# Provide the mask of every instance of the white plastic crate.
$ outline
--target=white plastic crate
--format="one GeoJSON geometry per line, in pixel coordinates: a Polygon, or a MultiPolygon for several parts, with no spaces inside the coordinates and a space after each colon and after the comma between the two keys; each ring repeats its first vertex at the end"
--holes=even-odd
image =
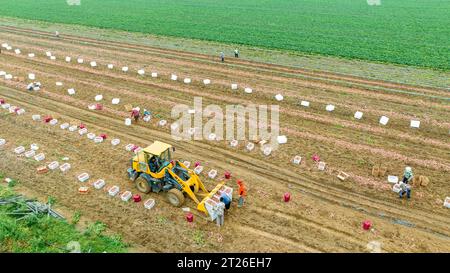
{"type": "Polygon", "coordinates": [[[38,161],[42,161],[46,158],[45,157],[44,153],[40,153],[35,156],[34,157],[35,160],[38,161]]]}
{"type": "Polygon", "coordinates": [[[81,173],[81,174],[77,176],[78,181],[82,182],[86,182],[90,178],[88,173],[81,173]]]}
{"type": "Polygon", "coordinates": [[[127,191],[123,192],[120,196],[121,200],[125,202],[129,201],[131,199],[132,195],[133,194],[129,191],[127,191]]]}
{"type": "Polygon", "coordinates": [[[56,56],[50,56],[51,61],[52,60],[56,60],[56,56]]]}
{"type": "Polygon", "coordinates": [[[277,94],[276,96],[275,94],[275,99],[278,101],[282,101],[284,99],[283,95],[279,94],[277,94]]]}
{"type": "Polygon", "coordinates": [[[124,72],[128,72],[129,68],[125,66],[123,67],[122,68],[123,73],[124,72]]]}
{"type": "Polygon", "coordinates": [[[284,135],[280,135],[282,136],[278,136],[277,139],[277,140],[279,144],[283,144],[287,143],[287,137],[284,135]]]}
{"type": "Polygon", "coordinates": [[[233,90],[237,90],[238,89],[238,85],[236,84],[231,84],[231,89],[233,90]]]}
{"type": "Polygon", "coordinates": [[[255,146],[254,143],[250,142],[246,145],[246,149],[249,151],[252,151],[253,150],[255,146]]]}
{"type": "Polygon", "coordinates": [[[246,87],[244,90],[245,93],[250,94],[254,91],[250,88],[246,87]]]}
{"type": "Polygon", "coordinates": [[[63,164],[59,167],[62,172],[64,173],[68,171],[69,169],[70,171],[71,165],[69,163],[65,163],[63,164]]]}
{"type": "Polygon", "coordinates": [[[63,86],[63,83],[61,82],[56,82],[55,85],[58,86],[63,86]]]}
{"type": "Polygon", "coordinates": [[[97,63],[95,61],[91,61],[90,64],[91,67],[97,67],[97,63]]]}
{"type": "Polygon", "coordinates": [[[0,146],[2,146],[6,144],[6,140],[4,139],[0,139],[0,146]]]}
{"type": "Polygon", "coordinates": [[[233,140],[230,142],[230,146],[233,147],[237,147],[238,143],[238,141],[237,140],[233,140]]]}
{"type": "Polygon", "coordinates": [[[326,106],[326,111],[327,111],[331,112],[335,110],[335,106],[330,104],[326,106]]]}
{"type": "Polygon", "coordinates": [[[154,72],[152,72],[151,75],[151,77],[156,78],[158,77],[158,73],[154,72]]]}
{"type": "Polygon", "coordinates": [[[145,75],[145,71],[143,69],[139,69],[141,70],[138,70],[138,74],[142,76],[145,75]]]}
{"type": "Polygon", "coordinates": [[[324,171],[326,167],[326,163],[322,161],[318,163],[318,168],[320,171],[324,171]]]}
{"type": "Polygon", "coordinates": [[[127,151],[131,152],[135,146],[134,144],[127,144],[125,147],[126,151],[127,151]]]}
{"type": "Polygon", "coordinates": [[[112,139],[111,141],[111,145],[116,146],[119,144],[120,144],[120,139],[112,139]]]}
{"type": "Polygon", "coordinates": [[[71,57],[67,56],[65,58],[66,63],[67,62],[71,62],[71,57]]]}
{"type": "Polygon", "coordinates": [[[18,115],[23,115],[25,113],[25,109],[21,108],[22,109],[17,110],[16,113],[18,115]]]}
{"type": "Polygon", "coordinates": [[[208,138],[211,142],[212,141],[216,140],[216,136],[217,138],[216,134],[212,133],[210,134],[209,134],[208,138]]]}
{"type": "Polygon", "coordinates": [[[68,128],[70,132],[74,132],[79,128],[75,125],[73,125],[68,128]]]}
{"type": "Polygon", "coordinates": [[[396,184],[394,184],[392,188],[392,191],[396,192],[394,193],[399,193],[401,190],[400,184],[398,183],[396,184]]]}
{"type": "Polygon", "coordinates": [[[35,121],[40,121],[41,120],[41,116],[39,115],[32,115],[32,120],[35,121]]]}
{"type": "Polygon", "coordinates": [[[113,64],[109,64],[107,65],[108,69],[113,69],[114,67],[114,65],[113,64]]]}
{"type": "Polygon", "coordinates": [[[87,136],[88,139],[92,140],[97,136],[93,133],[88,133],[87,136]]]}
{"type": "Polygon", "coordinates": [[[272,151],[272,147],[268,146],[267,146],[263,148],[263,153],[265,156],[269,156],[270,155],[272,151]]]}
{"type": "Polygon", "coordinates": [[[398,183],[399,180],[398,176],[394,176],[390,175],[388,177],[388,182],[391,183],[395,184],[398,183]]]}
{"type": "Polygon", "coordinates": [[[298,155],[294,157],[293,162],[295,164],[300,165],[302,160],[302,157],[298,155]]]}
{"type": "Polygon", "coordinates": [[[57,119],[54,119],[50,120],[49,124],[53,126],[55,126],[58,122],[58,120],[57,119]]]}
{"type": "Polygon", "coordinates": [[[87,128],[82,128],[84,129],[81,129],[77,132],[81,135],[83,135],[87,133],[88,132],[87,128]]]}
{"type": "Polygon", "coordinates": [[[39,145],[34,143],[30,145],[30,148],[35,151],[39,150],[39,145]]]}
{"type": "Polygon", "coordinates": [[[82,58],[78,58],[77,61],[80,65],[81,64],[85,62],[84,61],[82,58]]]}
{"type": "Polygon", "coordinates": [[[94,142],[97,143],[102,143],[104,139],[102,137],[98,136],[94,138],[94,142]]]}
{"type": "Polygon", "coordinates": [[[35,54],[33,53],[29,53],[28,56],[30,58],[34,58],[35,56],[35,54]]]}
{"type": "Polygon", "coordinates": [[[10,80],[14,77],[10,74],[6,74],[5,77],[6,80],[10,80]]]}
{"type": "Polygon", "coordinates": [[[217,175],[217,170],[213,169],[208,172],[208,176],[212,179],[214,179],[217,175]]]}
{"type": "Polygon", "coordinates": [[[2,104],[2,108],[4,109],[8,109],[12,106],[10,104],[6,103],[4,104],[2,104]]]}
{"type": "Polygon", "coordinates": [[[208,79],[204,79],[203,81],[204,85],[208,85],[212,82],[208,79]]]}
{"type": "Polygon", "coordinates": [[[361,119],[363,116],[363,112],[357,111],[356,113],[355,111],[354,118],[357,119],[361,119]]]}
{"type": "Polygon", "coordinates": [[[197,174],[200,174],[203,170],[204,169],[203,166],[199,166],[201,165],[198,166],[194,168],[194,172],[197,174]]]}
{"type": "Polygon", "coordinates": [[[19,49],[15,49],[15,53],[19,55],[20,53],[21,55],[21,50],[19,49]]]}
{"type": "Polygon", "coordinates": [[[63,130],[67,129],[67,127],[68,129],[70,125],[68,124],[70,123],[64,123],[60,125],[60,128],[63,130]]]}
{"type": "Polygon", "coordinates": [[[125,125],[127,126],[131,126],[132,124],[132,120],[130,118],[126,118],[125,121],[125,125]]]}
{"type": "Polygon", "coordinates": [[[103,188],[106,184],[104,180],[102,179],[100,179],[96,181],[93,184],[93,185],[95,189],[99,189],[103,188]]]}
{"type": "Polygon", "coordinates": [[[411,120],[410,123],[410,127],[413,128],[419,128],[420,126],[420,121],[418,120],[411,120]]]}
{"type": "Polygon", "coordinates": [[[450,208],[450,197],[446,197],[444,201],[444,207],[449,208],[450,208]]]}
{"type": "Polygon", "coordinates": [[[191,162],[189,161],[184,161],[183,164],[187,167],[185,168],[189,168],[191,164],[191,162]]]}
{"type": "Polygon", "coordinates": [[[48,168],[51,170],[55,170],[59,167],[59,163],[56,161],[54,161],[48,164],[48,168]]]}
{"type": "Polygon", "coordinates": [[[177,79],[177,75],[173,74],[171,76],[171,80],[176,81],[177,79]]]}
{"type": "Polygon", "coordinates": [[[25,148],[22,146],[18,146],[20,147],[16,147],[14,150],[15,153],[18,154],[23,154],[21,153],[25,152],[25,148]]]}
{"type": "Polygon", "coordinates": [[[36,74],[30,73],[29,72],[28,77],[30,80],[35,80],[36,76],[34,75],[36,74]]]}
{"type": "Polygon", "coordinates": [[[387,125],[387,124],[389,120],[389,118],[385,116],[382,116],[379,121],[379,123],[383,125],[387,125]]]}
{"type": "Polygon", "coordinates": [[[67,90],[68,94],[70,95],[74,95],[76,93],[75,89],[71,88],[67,90]]]}
{"type": "Polygon", "coordinates": [[[160,120],[159,123],[160,126],[165,126],[167,123],[167,121],[165,120],[160,120]]]}
{"type": "Polygon", "coordinates": [[[155,204],[155,200],[153,199],[147,199],[149,200],[145,201],[144,206],[146,209],[151,209],[153,208],[155,204]]]}
{"type": "Polygon", "coordinates": [[[189,78],[185,78],[184,81],[184,83],[189,84],[191,83],[191,79],[189,78]]]}
{"type": "Polygon", "coordinates": [[[112,101],[113,106],[114,105],[118,105],[120,103],[120,99],[118,98],[113,98],[112,101]]]}
{"type": "Polygon", "coordinates": [[[108,191],[108,193],[109,195],[114,197],[115,196],[119,193],[120,189],[118,186],[112,186],[108,191]]]}
{"type": "Polygon", "coordinates": [[[52,53],[48,51],[46,53],[47,58],[48,57],[52,56],[52,53]]]}
{"type": "Polygon", "coordinates": [[[35,156],[35,151],[33,150],[31,150],[24,153],[25,157],[30,158],[34,156],[35,156]]]}

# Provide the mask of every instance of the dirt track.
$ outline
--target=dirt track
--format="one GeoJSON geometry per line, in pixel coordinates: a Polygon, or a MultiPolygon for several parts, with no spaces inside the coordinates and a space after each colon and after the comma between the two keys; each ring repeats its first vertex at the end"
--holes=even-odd
{"type": "MultiPolygon", "coordinates": [[[[0,137],[8,140],[7,147],[0,150],[0,169],[20,179],[22,184],[42,193],[55,196],[61,204],[104,222],[131,242],[142,245],[150,251],[304,251],[308,252],[335,251],[365,251],[365,245],[372,240],[383,242],[383,251],[450,251],[449,236],[449,211],[442,206],[443,199],[450,194],[450,146],[448,140],[450,107],[448,91],[369,80],[326,73],[301,70],[237,60],[221,65],[209,57],[196,54],[67,36],[57,40],[47,33],[0,27],[0,40],[22,50],[21,56],[2,50],[0,57],[0,69],[25,79],[21,81],[1,81],[0,98],[28,110],[24,116],[7,115],[2,108],[0,124],[3,128],[0,137]],[[230,148],[226,142],[176,142],[178,158],[191,161],[201,161],[207,170],[215,167],[221,176],[226,169],[246,181],[249,188],[248,202],[243,209],[233,208],[227,217],[226,226],[220,230],[199,218],[192,226],[185,222],[182,210],[171,208],[161,196],[151,195],[158,203],[153,211],[145,211],[141,204],[127,204],[102,192],[92,192],[86,196],[79,195],[76,174],[86,171],[94,178],[104,178],[108,184],[135,191],[124,175],[130,155],[123,147],[129,142],[144,146],[157,139],[173,143],[169,128],[156,127],[157,119],[127,128],[122,121],[128,114],[122,106],[129,103],[150,109],[170,122],[170,108],[177,103],[192,104],[194,96],[203,96],[203,105],[214,104],[222,106],[232,103],[276,104],[273,95],[282,93],[286,99],[280,103],[282,134],[288,135],[288,143],[266,158],[259,151],[245,152],[243,142],[236,148],[230,148]],[[385,180],[369,176],[372,165],[383,162],[391,174],[400,175],[405,165],[411,165],[417,175],[422,174],[431,177],[431,185],[426,188],[413,188],[413,200],[399,200],[385,180]],[[13,156],[12,147],[40,143],[48,159],[69,156],[74,168],[66,175],[55,173],[37,176],[35,172],[36,162],[13,156]],[[31,120],[31,114],[51,115],[62,122],[85,123],[90,131],[109,134],[106,143],[98,144],[72,133],[31,120]],[[45,88],[38,92],[25,91],[27,73],[34,73],[45,88]],[[310,158],[317,152],[330,168],[326,173],[317,171],[310,158]],[[89,111],[86,105],[94,103],[95,94],[104,94],[103,111],[89,111]],[[168,80],[171,73],[176,73],[180,78],[189,77],[194,81],[189,85],[168,80]],[[375,225],[375,231],[367,232],[361,229],[361,221],[371,219],[375,225]],[[340,182],[335,176],[338,169],[353,175],[348,181],[340,182]],[[422,121],[420,130],[409,129],[409,121],[412,117],[422,121]],[[381,114],[392,118],[386,128],[377,124],[381,114]],[[289,162],[297,153],[305,159],[300,167],[289,162]],[[282,194],[287,191],[293,194],[292,203],[281,202],[282,194]],[[358,122],[352,117],[355,110],[364,111],[364,119],[358,122]],[[116,136],[123,142],[117,147],[112,149],[109,140],[116,136]],[[336,104],[336,110],[330,114],[323,109],[327,103],[336,104]],[[311,107],[306,109],[298,105],[301,99],[311,100],[311,107]],[[252,87],[255,93],[249,96],[241,89],[246,86],[252,87]],[[58,57],[54,62],[45,57],[46,50],[58,57]],[[73,98],[67,95],[67,88],[75,88],[77,93],[73,98]],[[204,234],[202,242],[193,240],[199,230],[204,234]],[[231,91],[230,83],[239,83],[239,92],[231,91]],[[110,105],[113,97],[121,98],[121,105],[110,105]],[[146,68],[146,76],[137,76],[136,69],[146,68]],[[206,88],[200,81],[206,77],[213,83],[206,88]],[[160,76],[155,80],[147,74],[156,70],[160,76]],[[74,59],[79,56],[85,59],[85,64],[77,64],[74,59]],[[130,66],[128,74],[121,72],[119,66],[130,66]],[[100,67],[89,68],[90,60],[95,60],[100,67]],[[108,62],[116,65],[114,70],[105,69],[108,62]],[[65,63],[64,56],[72,56],[72,63],[65,63]],[[55,87],[55,81],[63,81],[64,87],[55,87]],[[32,60],[26,56],[31,51],[37,55],[32,60]]],[[[204,178],[209,188],[218,182],[204,178]]]]}

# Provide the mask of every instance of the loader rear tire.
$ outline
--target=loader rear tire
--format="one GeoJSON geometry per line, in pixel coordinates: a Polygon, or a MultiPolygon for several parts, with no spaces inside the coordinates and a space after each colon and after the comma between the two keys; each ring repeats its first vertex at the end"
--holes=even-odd
{"type": "Polygon", "coordinates": [[[175,189],[170,189],[167,193],[167,199],[169,202],[171,204],[176,207],[179,207],[183,205],[185,200],[185,198],[183,194],[180,190],[173,188],[175,189]]]}
{"type": "Polygon", "coordinates": [[[147,180],[144,178],[140,176],[135,180],[136,189],[137,188],[140,192],[148,194],[151,190],[151,188],[147,180]]]}

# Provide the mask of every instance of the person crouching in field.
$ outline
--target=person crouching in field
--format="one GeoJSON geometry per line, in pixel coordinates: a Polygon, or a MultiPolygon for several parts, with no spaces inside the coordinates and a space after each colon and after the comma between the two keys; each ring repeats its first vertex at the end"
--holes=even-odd
{"type": "Polygon", "coordinates": [[[239,53],[238,49],[235,49],[234,52],[235,58],[239,58],[239,53]]]}
{"type": "Polygon", "coordinates": [[[135,108],[133,109],[132,109],[131,113],[131,117],[134,118],[135,122],[137,123],[139,119],[140,115],[140,109],[136,108],[135,108]]]}
{"type": "Polygon", "coordinates": [[[225,62],[224,61],[225,56],[223,52],[220,53],[221,62],[225,62]]]}

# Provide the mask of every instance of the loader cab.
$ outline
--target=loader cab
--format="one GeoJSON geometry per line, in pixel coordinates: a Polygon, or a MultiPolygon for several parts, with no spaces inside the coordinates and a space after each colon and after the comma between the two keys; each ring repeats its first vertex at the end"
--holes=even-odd
{"type": "Polygon", "coordinates": [[[173,147],[170,145],[162,142],[156,141],[155,142],[137,154],[133,159],[133,169],[136,171],[149,174],[155,178],[160,178],[164,176],[164,169],[171,164],[173,147]]]}

